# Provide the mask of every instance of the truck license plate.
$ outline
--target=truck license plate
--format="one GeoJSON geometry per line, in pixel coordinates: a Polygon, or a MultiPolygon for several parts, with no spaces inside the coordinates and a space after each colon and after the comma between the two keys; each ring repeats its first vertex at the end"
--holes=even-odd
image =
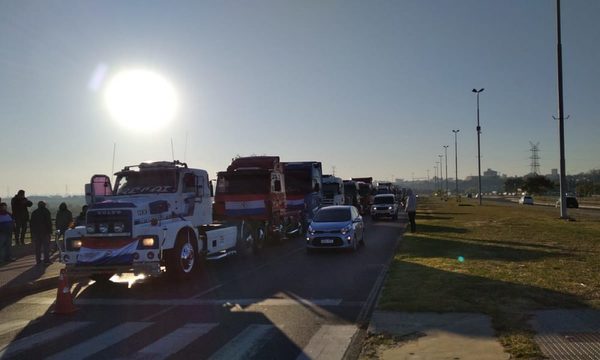
{"type": "Polygon", "coordinates": [[[334,239],[322,239],[321,242],[321,244],[332,244],[334,243],[334,239]]]}

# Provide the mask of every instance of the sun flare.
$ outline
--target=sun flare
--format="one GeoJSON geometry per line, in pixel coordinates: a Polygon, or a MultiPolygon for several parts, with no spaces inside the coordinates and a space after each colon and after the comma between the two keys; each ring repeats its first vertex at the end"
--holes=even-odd
{"type": "Polygon", "coordinates": [[[105,101],[110,115],[121,125],[134,130],[150,131],[161,129],[170,123],[175,116],[177,109],[177,96],[173,85],[164,77],[153,71],[142,69],[133,69],[120,72],[110,79],[105,90],[105,101]]]}

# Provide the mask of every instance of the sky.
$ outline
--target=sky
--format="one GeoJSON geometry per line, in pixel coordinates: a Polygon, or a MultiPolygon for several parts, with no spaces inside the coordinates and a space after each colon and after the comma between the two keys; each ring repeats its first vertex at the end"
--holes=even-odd
{"type": "MultiPolygon", "coordinates": [[[[454,177],[454,129],[461,129],[457,136],[458,178],[477,174],[476,96],[471,90],[480,87],[481,165],[512,177],[530,172],[531,143],[539,143],[540,172],[544,174],[559,166],[559,141],[557,115],[556,9],[554,0],[364,0],[142,1],[0,0],[0,137],[3,149],[0,158],[0,196],[12,196],[20,188],[29,194],[80,194],[93,174],[110,173],[142,161],[178,159],[195,168],[206,169],[214,178],[235,156],[278,155],[284,161],[322,161],[324,172],[345,178],[371,176],[379,180],[432,178],[444,145],[448,145],[448,171],[454,177]],[[158,129],[126,126],[111,112],[106,100],[107,86],[118,72],[140,69],[156,73],[171,84],[177,100],[170,121],[158,129]]],[[[600,168],[600,111],[600,0],[571,0],[561,2],[564,88],[566,174],[574,174],[600,168]]]]}

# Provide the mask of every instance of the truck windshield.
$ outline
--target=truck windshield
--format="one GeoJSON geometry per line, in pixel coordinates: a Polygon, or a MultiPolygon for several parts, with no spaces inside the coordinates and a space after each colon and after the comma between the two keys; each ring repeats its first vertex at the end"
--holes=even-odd
{"type": "Polygon", "coordinates": [[[312,192],[312,179],[308,171],[285,171],[285,178],[286,192],[292,194],[304,194],[312,192]]]}
{"type": "Polygon", "coordinates": [[[177,172],[172,170],[147,170],[142,172],[136,171],[132,171],[118,174],[115,186],[117,195],[124,195],[150,193],[172,193],[177,191],[177,181],[178,179],[177,172]]]}
{"type": "Polygon", "coordinates": [[[269,174],[258,174],[254,173],[250,174],[245,174],[235,173],[233,174],[229,174],[219,175],[217,185],[217,194],[266,194],[270,192],[270,178],[269,174]]]}
{"type": "Polygon", "coordinates": [[[323,184],[323,193],[330,195],[334,195],[339,193],[339,184],[335,183],[325,183],[327,184],[323,184]]]}
{"type": "Polygon", "coordinates": [[[371,194],[371,190],[369,185],[365,184],[359,184],[359,194],[362,196],[367,196],[371,194]]]}
{"type": "Polygon", "coordinates": [[[379,197],[375,197],[374,200],[374,204],[393,204],[394,202],[394,197],[392,196],[383,196],[379,197]]]}
{"type": "Polygon", "coordinates": [[[356,186],[354,183],[347,183],[349,184],[344,184],[344,193],[348,195],[356,195],[357,191],[356,186]]]}

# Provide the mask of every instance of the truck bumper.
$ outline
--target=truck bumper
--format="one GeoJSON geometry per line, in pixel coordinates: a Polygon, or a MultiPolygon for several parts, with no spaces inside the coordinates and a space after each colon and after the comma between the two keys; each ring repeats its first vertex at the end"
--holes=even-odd
{"type": "Polygon", "coordinates": [[[152,276],[158,276],[161,272],[161,267],[159,262],[140,262],[129,265],[122,265],[114,266],[110,265],[106,266],[85,266],[70,264],[66,264],[66,269],[68,274],[76,276],[88,276],[96,274],[120,274],[125,273],[144,274],[152,276]]]}

